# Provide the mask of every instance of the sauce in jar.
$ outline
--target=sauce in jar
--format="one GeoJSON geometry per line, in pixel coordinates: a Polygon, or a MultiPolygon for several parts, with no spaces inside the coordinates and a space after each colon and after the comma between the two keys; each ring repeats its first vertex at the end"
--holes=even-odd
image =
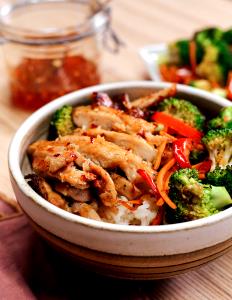
{"type": "Polygon", "coordinates": [[[10,79],[11,103],[15,106],[30,110],[34,110],[54,99],[70,92],[93,85],[100,83],[99,71],[100,67],[100,47],[110,24],[110,11],[106,5],[93,1],[65,0],[36,0],[38,1],[27,0],[23,1],[23,5],[19,0],[11,3],[0,3],[0,18],[1,38],[4,42],[3,48],[10,79]]]}
{"type": "Polygon", "coordinates": [[[11,72],[11,97],[13,105],[26,109],[33,110],[38,108],[52,100],[65,94],[74,91],[78,89],[97,84],[100,82],[100,78],[97,67],[94,62],[87,59],[80,55],[68,56],[61,59],[40,59],[24,58],[20,64],[11,72]]]}

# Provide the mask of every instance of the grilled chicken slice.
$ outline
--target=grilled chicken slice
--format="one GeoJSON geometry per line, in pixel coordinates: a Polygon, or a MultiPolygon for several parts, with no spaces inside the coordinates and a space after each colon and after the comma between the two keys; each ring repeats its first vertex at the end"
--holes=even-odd
{"type": "Polygon", "coordinates": [[[114,183],[108,172],[106,171],[100,166],[96,164],[91,162],[91,163],[85,165],[84,168],[86,168],[95,174],[98,175],[98,178],[94,183],[95,188],[98,190],[100,199],[105,206],[112,206],[116,203],[117,199],[117,191],[116,191],[114,183]]]}
{"type": "Polygon", "coordinates": [[[64,145],[58,141],[38,141],[29,147],[29,152],[32,156],[32,166],[34,171],[44,177],[49,177],[58,179],[62,182],[68,183],[72,186],[79,189],[85,189],[89,187],[89,181],[92,181],[96,179],[96,176],[92,173],[79,170],[74,166],[74,162],[78,156],[76,154],[77,150],[77,146],[73,145],[64,145]]]}
{"type": "Polygon", "coordinates": [[[146,132],[145,137],[148,143],[153,145],[157,147],[159,147],[165,140],[168,144],[169,143],[173,141],[168,138],[168,137],[160,135],[153,135],[149,133],[147,133],[146,132]]]}
{"type": "Polygon", "coordinates": [[[67,197],[69,197],[78,202],[87,202],[91,200],[91,194],[89,189],[85,189],[83,190],[75,188],[65,183],[59,182],[55,184],[54,189],[61,194],[67,197]]]}
{"type": "Polygon", "coordinates": [[[133,184],[130,182],[125,178],[115,173],[113,173],[112,172],[111,177],[114,182],[116,190],[117,191],[119,195],[124,196],[129,200],[134,199],[140,196],[141,194],[140,190],[133,184]]]}
{"type": "Polygon", "coordinates": [[[135,134],[143,132],[153,132],[155,128],[153,124],[142,119],[136,118],[125,113],[123,111],[112,108],[101,106],[94,108],[94,109],[90,106],[80,106],[75,108],[73,114],[73,120],[76,125],[81,128],[86,129],[97,127],[101,127],[102,129],[109,130],[113,130],[118,132],[135,133],[135,134]]]}
{"type": "Polygon", "coordinates": [[[68,166],[60,171],[56,171],[58,172],[52,174],[48,174],[48,176],[57,178],[58,179],[62,181],[60,182],[65,182],[78,189],[85,189],[89,187],[89,183],[90,181],[94,181],[96,178],[97,177],[93,174],[89,172],[81,171],[83,170],[79,170],[74,166],[76,165],[68,165],[68,166]]]}
{"type": "Polygon", "coordinates": [[[58,207],[66,210],[70,210],[68,208],[67,202],[57,193],[53,191],[50,185],[46,182],[44,178],[35,174],[29,174],[24,178],[29,180],[28,183],[36,192],[48,201],[58,207]]]}
{"type": "Polygon", "coordinates": [[[132,150],[133,153],[139,156],[143,159],[150,162],[154,161],[157,151],[154,147],[149,144],[146,140],[139,136],[134,134],[130,135],[126,133],[111,131],[106,130],[99,128],[95,128],[93,129],[89,129],[85,131],[81,129],[77,129],[74,134],[81,135],[86,135],[92,137],[96,137],[99,135],[105,138],[105,140],[113,143],[119,146],[124,149],[128,150],[132,150]]]}
{"type": "Polygon", "coordinates": [[[84,217],[95,220],[100,221],[101,221],[101,219],[97,212],[96,212],[92,206],[86,203],[74,203],[72,206],[71,211],[74,213],[76,213],[83,217],[84,217]]]}
{"type": "Polygon", "coordinates": [[[37,170],[37,168],[40,172],[53,173],[75,161],[76,157],[72,146],[67,147],[61,143],[57,142],[51,143],[45,140],[40,140],[30,145],[28,149],[28,153],[32,156],[33,160],[33,169],[37,170]]]}
{"type": "Polygon", "coordinates": [[[148,107],[152,106],[158,103],[166,98],[175,96],[176,94],[176,85],[172,85],[170,88],[164,89],[157,92],[151,94],[147,96],[142,97],[133,101],[132,104],[133,107],[138,107],[136,108],[144,109],[148,107]]]}
{"type": "Polygon", "coordinates": [[[90,181],[94,181],[99,192],[99,195],[104,205],[109,206],[113,205],[117,197],[117,193],[113,182],[108,172],[104,170],[101,166],[96,164],[88,159],[79,152],[79,146],[68,139],[67,141],[62,141],[58,140],[54,141],[39,141],[33,144],[28,148],[32,158],[32,166],[34,171],[42,176],[55,178],[64,183],[67,183],[78,189],[88,189],[90,181]],[[61,161],[63,163],[56,163],[55,158],[61,161]],[[61,160],[61,156],[68,157],[66,161],[63,157],[61,160]],[[70,152],[71,154],[72,162],[70,162],[70,152]],[[77,169],[76,165],[82,169],[82,170],[77,169]],[[62,168],[58,169],[57,165],[62,168]]]}
{"type": "Polygon", "coordinates": [[[126,175],[129,180],[134,183],[136,181],[141,181],[141,177],[137,173],[137,169],[142,169],[146,171],[152,177],[154,172],[150,164],[144,161],[138,156],[129,151],[123,149],[117,145],[107,141],[102,137],[98,136],[97,138],[93,139],[87,136],[80,136],[73,134],[75,135],[65,136],[60,138],[61,141],[66,142],[70,142],[78,145],[79,149],[78,151],[86,157],[97,164],[99,164],[104,168],[109,169],[120,168],[126,175]]]}

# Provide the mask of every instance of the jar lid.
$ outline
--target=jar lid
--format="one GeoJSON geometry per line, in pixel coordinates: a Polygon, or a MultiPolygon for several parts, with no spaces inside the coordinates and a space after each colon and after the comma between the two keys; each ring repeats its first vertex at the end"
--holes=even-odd
{"type": "Polygon", "coordinates": [[[24,1],[20,0],[8,1],[0,5],[0,21],[1,35],[3,40],[19,43],[34,45],[49,44],[54,44],[65,43],[71,41],[75,41],[82,38],[96,34],[98,32],[102,31],[109,26],[110,19],[109,14],[109,7],[96,1],[74,0],[28,0],[24,1]]]}

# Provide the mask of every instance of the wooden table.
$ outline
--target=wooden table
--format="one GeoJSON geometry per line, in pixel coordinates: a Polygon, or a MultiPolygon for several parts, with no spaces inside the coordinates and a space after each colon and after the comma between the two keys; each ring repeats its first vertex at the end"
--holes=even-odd
{"type": "MultiPolygon", "coordinates": [[[[147,44],[165,42],[171,41],[178,38],[190,36],[192,32],[204,26],[217,25],[224,27],[231,27],[231,23],[232,1],[220,0],[145,0],[141,1],[129,0],[116,0],[112,3],[113,13],[113,27],[117,33],[124,41],[126,45],[117,56],[111,54],[104,51],[103,60],[103,80],[106,82],[123,80],[148,79],[148,75],[138,54],[138,49],[147,44]]],[[[129,286],[124,297],[122,289],[122,299],[156,299],[175,300],[228,299],[232,299],[232,251],[223,257],[197,271],[191,272],[173,279],[160,281],[153,283],[149,283],[139,284],[136,289],[130,289],[129,286]]],[[[10,184],[7,167],[7,151],[10,140],[12,136],[21,123],[29,114],[19,110],[10,106],[8,98],[6,73],[3,54],[4,53],[0,52],[0,135],[1,139],[0,152],[0,192],[13,198],[14,196],[10,184]]]]}

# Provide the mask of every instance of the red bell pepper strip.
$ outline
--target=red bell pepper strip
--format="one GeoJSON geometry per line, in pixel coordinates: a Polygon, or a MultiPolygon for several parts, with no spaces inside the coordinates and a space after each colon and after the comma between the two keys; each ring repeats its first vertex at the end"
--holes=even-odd
{"type": "Polygon", "coordinates": [[[191,165],[189,161],[189,154],[192,147],[192,143],[191,139],[187,138],[181,138],[173,142],[173,146],[174,156],[176,160],[176,161],[181,168],[191,168],[191,165]]]}
{"type": "Polygon", "coordinates": [[[230,100],[232,100],[232,71],[230,71],[228,76],[227,89],[227,98],[230,100]]]}
{"type": "Polygon", "coordinates": [[[192,166],[194,169],[198,170],[199,173],[203,173],[204,174],[209,172],[211,168],[212,162],[211,160],[206,160],[202,162],[192,166]]]}
{"type": "Polygon", "coordinates": [[[160,207],[159,207],[156,217],[152,220],[151,225],[158,225],[162,224],[163,220],[164,212],[164,207],[162,206],[160,207]]]}
{"type": "Polygon", "coordinates": [[[176,132],[180,135],[186,137],[197,139],[199,139],[202,137],[202,133],[196,129],[187,124],[183,121],[172,116],[166,113],[162,112],[155,112],[152,117],[152,120],[158,123],[162,123],[176,132]]]}
{"type": "Polygon", "coordinates": [[[158,189],[152,178],[145,170],[139,169],[138,168],[137,172],[145,181],[152,190],[156,196],[160,196],[159,193],[158,189]]]}

